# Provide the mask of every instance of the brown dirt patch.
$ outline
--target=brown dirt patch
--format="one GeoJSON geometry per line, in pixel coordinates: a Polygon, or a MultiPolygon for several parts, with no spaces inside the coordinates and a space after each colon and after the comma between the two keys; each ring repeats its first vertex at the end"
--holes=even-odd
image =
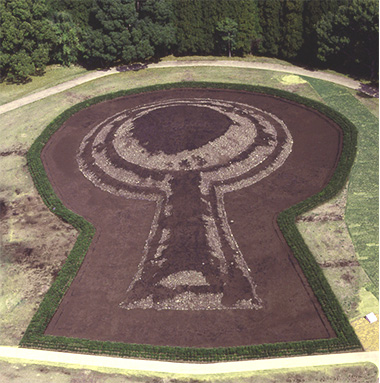
{"type": "Polygon", "coordinates": [[[27,151],[28,150],[22,149],[15,149],[13,150],[12,150],[0,152],[0,156],[3,157],[9,156],[11,155],[15,155],[22,156],[26,155],[27,151]]]}
{"type": "MultiPolygon", "coordinates": [[[[235,91],[181,89],[130,96],[99,104],[77,113],[64,124],[43,149],[42,158],[52,185],[66,206],[92,222],[96,228],[96,236],[76,277],[47,329],[46,334],[103,340],[161,345],[205,347],[232,346],[335,337],[334,333],[276,224],[276,218],[279,212],[320,191],[331,177],[341,150],[341,131],[334,123],[318,113],[291,102],[267,96],[235,91]],[[183,158],[176,170],[157,170],[121,159],[111,142],[124,122],[122,118],[111,126],[105,139],[83,149],[82,155],[95,178],[90,181],[79,169],[77,158],[80,144],[93,128],[115,114],[125,110],[130,111],[150,103],[185,99],[215,99],[224,103],[241,103],[269,112],[285,123],[293,139],[292,151],[278,169],[254,183],[244,184],[246,178],[255,179],[280,158],[287,139],[285,133],[276,127],[278,146],[272,148],[273,138],[266,128],[259,128],[253,145],[247,141],[247,147],[232,158],[228,158],[228,151],[215,162],[208,164],[205,158],[183,158]],[[235,170],[253,154],[261,151],[268,152],[255,167],[227,177],[210,182],[210,191],[200,193],[201,172],[217,175],[227,168],[235,170]],[[137,176],[125,183],[107,173],[107,160],[100,168],[91,157],[96,153],[106,153],[111,163],[137,176]],[[203,298],[193,303],[194,309],[156,309],[161,302],[179,299],[189,300],[189,295],[203,298]],[[130,304],[137,301],[149,303],[133,308],[130,304]],[[219,212],[222,198],[225,217],[219,212]],[[219,248],[223,254],[219,258],[214,254],[219,248]],[[156,209],[161,202],[168,209],[156,209]],[[212,242],[212,233],[221,241],[212,242]],[[228,190],[219,195],[213,190],[228,190]],[[103,179],[96,186],[95,177],[103,179]],[[232,240],[225,234],[229,229],[232,240]]],[[[138,133],[131,132],[131,136],[148,153],[173,153],[177,150],[190,150],[223,134],[229,121],[202,108],[186,110],[191,123],[205,121],[205,136],[198,136],[200,129],[193,129],[194,137],[189,148],[189,122],[180,120],[178,110],[161,117],[165,119],[167,137],[147,118],[136,117],[138,133]]],[[[260,116],[253,118],[256,127],[260,126],[260,116]]]]}
{"type": "Polygon", "coordinates": [[[21,191],[16,188],[15,192],[19,197],[6,205],[4,201],[0,201],[0,209],[4,207],[2,217],[4,220],[1,229],[4,237],[2,257],[1,260],[8,264],[15,264],[19,268],[44,271],[49,275],[56,276],[61,268],[77,235],[77,231],[69,225],[63,222],[49,212],[39,196],[21,195],[21,191]],[[39,224],[44,224],[44,229],[41,234],[39,224]],[[71,243],[65,238],[70,237],[71,243]]]}
{"type": "Polygon", "coordinates": [[[354,267],[360,266],[359,262],[357,261],[340,260],[338,261],[328,261],[318,264],[323,268],[328,268],[347,267],[354,267]]]}
{"type": "Polygon", "coordinates": [[[6,203],[2,200],[0,200],[0,219],[4,217],[6,214],[8,209],[6,203]]]}

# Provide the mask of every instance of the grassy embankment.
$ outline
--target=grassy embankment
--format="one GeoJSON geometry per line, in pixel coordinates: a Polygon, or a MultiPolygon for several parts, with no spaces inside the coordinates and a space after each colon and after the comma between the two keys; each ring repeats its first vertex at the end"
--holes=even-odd
{"type": "Polygon", "coordinates": [[[379,139],[378,134],[379,120],[347,90],[337,85],[325,83],[315,79],[310,79],[309,82],[320,95],[326,103],[347,117],[358,128],[358,146],[357,157],[350,176],[346,209],[345,219],[354,244],[359,261],[370,279],[370,283],[365,286],[368,291],[373,293],[378,298],[379,293],[378,286],[379,275],[378,240],[379,227],[378,222],[378,193],[379,167],[378,160],[379,156],[378,145],[379,139]]]}
{"type": "Polygon", "coordinates": [[[318,93],[326,104],[345,115],[358,128],[358,147],[357,156],[351,172],[348,187],[336,198],[311,212],[309,216],[310,221],[297,223],[299,228],[311,250],[319,263],[326,266],[323,270],[343,308],[349,317],[354,328],[366,350],[379,350],[379,327],[378,323],[371,325],[362,317],[372,311],[378,315],[379,311],[378,292],[378,229],[378,181],[379,177],[378,158],[378,114],[379,100],[368,97],[353,90],[349,90],[341,86],[315,79],[305,78],[318,93]]]}

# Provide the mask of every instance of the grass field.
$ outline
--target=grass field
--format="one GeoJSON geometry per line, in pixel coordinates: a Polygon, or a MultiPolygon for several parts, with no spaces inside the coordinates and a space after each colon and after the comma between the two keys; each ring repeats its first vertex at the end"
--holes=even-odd
{"type": "Polygon", "coordinates": [[[87,69],[77,66],[64,67],[57,65],[52,66],[47,66],[44,76],[33,76],[31,81],[25,84],[12,84],[5,81],[0,83],[0,105],[4,104],[41,90],[46,89],[61,83],[88,73],[87,69]]]}
{"type": "Polygon", "coordinates": [[[348,191],[345,219],[354,244],[356,253],[361,264],[364,268],[371,282],[365,287],[370,291],[375,294],[377,298],[379,293],[378,286],[379,275],[378,238],[379,229],[378,220],[378,189],[379,171],[378,160],[379,156],[378,145],[379,140],[378,133],[379,121],[368,109],[347,90],[340,86],[314,79],[307,80],[320,95],[326,103],[343,114],[355,124],[358,130],[358,144],[357,157],[350,176],[348,191]]]}
{"type": "Polygon", "coordinates": [[[226,56],[192,56],[178,57],[171,55],[165,57],[160,60],[163,61],[215,61],[219,60],[228,61],[239,61],[254,62],[258,62],[276,64],[287,66],[292,66],[294,65],[286,61],[275,58],[257,56],[249,55],[242,57],[232,57],[230,58],[226,56]]]}
{"type": "MultiPolygon", "coordinates": [[[[376,277],[377,243],[377,186],[378,174],[377,121],[378,100],[361,98],[342,87],[318,80],[304,78],[308,82],[289,81],[286,74],[268,71],[236,68],[196,67],[181,67],[146,70],[137,72],[126,72],[93,81],[56,95],[1,115],[0,134],[0,167],[3,171],[0,181],[0,265],[0,340],[2,344],[16,345],[41,300],[46,287],[50,285],[76,238],[76,232],[49,213],[36,193],[27,170],[24,154],[46,125],[65,109],[81,101],[101,94],[153,84],[183,81],[215,81],[261,85],[287,90],[318,101],[322,101],[345,114],[359,129],[358,154],[348,188],[348,192],[307,214],[315,218],[298,222],[299,227],[318,262],[335,262],[343,259],[360,260],[360,265],[349,268],[339,265],[333,269],[323,269],[347,314],[352,319],[357,319],[367,309],[378,310],[378,303],[367,290],[376,294],[377,281],[376,277]],[[345,220],[333,218],[338,214],[345,216],[345,220]],[[346,197],[349,202],[345,211],[346,197]]],[[[81,75],[81,69],[65,69],[49,68],[50,78],[38,78],[23,86],[0,84],[1,104],[81,75]]],[[[256,380],[260,382],[282,382],[283,380],[270,380],[256,380]]],[[[97,382],[97,377],[87,382],[97,382]]],[[[369,383],[375,380],[362,380],[369,383]]]]}

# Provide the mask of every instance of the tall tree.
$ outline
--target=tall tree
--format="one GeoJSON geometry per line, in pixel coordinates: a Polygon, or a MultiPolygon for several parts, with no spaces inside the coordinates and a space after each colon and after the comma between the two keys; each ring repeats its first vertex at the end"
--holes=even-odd
{"type": "Polygon", "coordinates": [[[308,63],[313,64],[317,63],[317,59],[318,41],[316,31],[316,27],[318,23],[322,18],[330,12],[336,12],[340,5],[347,5],[351,0],[309,0],[304,2],[304,43],[301,54],[302,54],[302,60],[308,63]]]}
{"type": "Polygon", "coordinates": [[[280,51],[281,56],[288,59],[295,58],[298,54],[303,44],[303,14],[304,0],[284,0],[283,5],[283,18],[282,41],[280,51]]]}
{"type": "Polygon", "coordinates": [[[346,69],[350,70],[354,70],[358,73],[365,74],[372,79],[376,79],[378,75],[379,57],[379,12],[377,0],[353,0],[349,4],[340,6],[336,12],[330,12],[321,19],[317,26],[316,30],[318,38],[318,58],[322,61],[327,61],[346,69]]]}
{"type": "Polygon", "coordinates": [[[258,2],[255,0],[239,0],[238,4],[237,4],[235,20],[237,20],[238,24],[238,29],[236,41],[236,51],[241,55],[252,53],[252,51],[258,47],[259,39],[261,34],[261,30],[259,20],[258,2]]]}
{"type": "Polygon", "coordinates": [[[0,66],[1,76],[6,77],[11,81],[20,82],[24,82],[28,80],[31,75],[43,72],[49,60],[49,54],[53,43],[54,35],[52,28],[47,18],[47,10],[44,0],[36,2],[32,0],[0,0],[0,66]]]}
{"type": "Polygon", "coordinates": [[[232,53],[236,46],[236,39],[238,30],[238,26],[237,22],[228,17],[218,22],[217,26],[217,30],[220,35],[222,41],[223,41],[228,53],[228,56],[231,57],[232,53]]]}
{"type": "Polygon", "coordinates": [[[71,15],[67,12],[59,12],[53,15],[53,28],[55,35],[54,47],[52,53],[52,61],[67,66],[77,62],[80,54],[84,49],[82,42],[82,36],[83,32],[81,30],[73,21],[71,15]]]}
{"type": "MultiPolygon", "coordinates": [[[[92,28],[89,33],[88,39],[86,43],[87,48],[84,56],[90,64],[105,66],[119,61],[121,62],[128,63],[140,56],[147,50],[146,41],[140,34],[135,32],[134,28],[137,23],[137,17],[138,17],[134,0],[96,0],[95,5],[92,11],[92,28]]],[[[150,50],[147,54],[153,53],[150,50]]]]}
{"type": "Polygon", "coordinates": [[[57,13],[64,12],[70,14],[72,20],[80,29],[84,30],[88,28],[90,13],[94,3],[94,0],[46,0],[48,11],[49,18],[53,18],[57,13]]]}
{"type": "Polygon", "coordinates": [[[217,29],[217,24],[228,18],[237,22],[237,32],[235,40],[236,44],[235,48],[238,54],[246,54],[251,52],[253,46],[256,44],[260,34],[260,30],[258,8],[258,0],[174,0],[175,12],[175,17],[177,33],[177,52],[180,54],[219,54],[223,52],[224,45],[220,43],[220,33],[217,29]]]}
{"type": "Polygon", "coordinates": [[[146,0],[143,2],[139,0],[136,8],[139,14],[139,28],[143,37],[149,39],[149,44],[153,47],[155,56],[163,56],[169,53],[173,47],[176,41],[174,19],[173,4],[171,0],[146,0]]]}
{"type": "Polygon", "coordinates": [[[211,29],[215,28],[215,25],[211,25],[210,20],[205,21],[204,15],[213,11],[213,7],[216,3],[212,0],[205,2],[202,0],[176,0],[174,3],[175,23],[177,34],[176,38],[177,42],[177,52],[180,54],[210,54],[214,47],[214,34],[212,29],[211,36],[207,32],[211,29]]]}
{"type": "Polygon", "coordinates": [[[260,53],[271,56],[278,56],[281,43],[281,28],[282,6],[282,2],[278,0],[262,0],[258,3],[259,9],[260,25],[262,30],[262,34],[261,43],[259,49],[260,53]]]}

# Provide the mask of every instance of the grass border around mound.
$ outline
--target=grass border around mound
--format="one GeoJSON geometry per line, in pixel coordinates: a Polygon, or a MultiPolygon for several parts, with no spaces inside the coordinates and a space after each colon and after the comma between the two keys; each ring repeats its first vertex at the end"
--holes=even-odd
{"type": "Polygon", "coordinates": [[[345,219],[359,262],[371,282],[364,287],[379,300],[379,250],[378,246],[379,240],[379,206],[378,201],[379,187],[379,137],[378,133],[379,119],[375,116],[357,99],[347,89],[335,84],[327,84],[319,79],[308,79],[311,87],[316,90],[321,97],[336,110],[344,114],[359,129],[358,140],[358,151],[356,160],[351,172],[350,177],[345,215],[345,219]]]}
{"type": "Polygon", "coordinates": [[[182,82],[157,85],[116,92],[96,97],[77,104],[61,114],[50,123],[32,145],[27,154],[28,166],[35,185],[44,202],[53,213],[76,228],[79,232],[78,238],[63,267],[39,307],[20,342],[20,346],[95,354],[162,360],[174,360],[204,362],[226,361],[335,352],[354,350],[362,350],[361,344],[320,268],[296,227],[295,220],[297,216],[310,210],[333,197],[344,187],[356,155],[357,133],[355,126],[341,114],[321,103],[278,89],[256,86],[207,82],[182,82]],[[245,91],[259,93],[281,98],[298,103],[318,111],[331,119],[343,129],[343,148],[337,167],[328,185],[319,193],[280,213],[277,219],[278,225],[299,263],[324,312],[336,334],[336,338],[233,347],[205,348],[158,346],[101,341],[44,335],[45,330],[79,269],[95,233],[95,228],[83,218],[66,208],[56,195],[47,177],[41,158],[42,149],[51,137],[69,117],[81,110],[95,104],[120,97],[141,93],[176,88],[203,88],[245,91]]]}

